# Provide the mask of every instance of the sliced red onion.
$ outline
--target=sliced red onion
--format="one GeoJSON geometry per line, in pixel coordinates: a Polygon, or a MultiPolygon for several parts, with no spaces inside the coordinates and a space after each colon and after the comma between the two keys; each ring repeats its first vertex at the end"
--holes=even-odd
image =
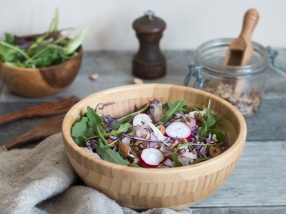
{"type": "Polygon", "coordinates": [[[154,147],[159,143],[157,142],[161,142],[157,140],[159,139],[152,133],[151,132],[150,137],[151,142],[149,143],[149,147],[153,148],[154,147]]]}
{"type": "Polygon", "coordinates": [[[108,137],[113,140],[116,140],[118,137],[117,136],[109,135],[108,137]]]}
{"type": "Polygon", "coordinates": [[[98,103],[98,106],[97,104],[96,108],[101,109],[102,109],[106,106],[111,105],[116,103],[113,101],[112,102],[104,103],[98,103]]]}
{"type": "Polygon", "coordinates": [[[145,114],[146,113],[142,113],[137,115],[133,118],[133,123],[132,121],[133,126],[136,126],[144,124],[142,123],[147,121],[151,123],[152,123],[152,120],[149,115],[145,114]]]}

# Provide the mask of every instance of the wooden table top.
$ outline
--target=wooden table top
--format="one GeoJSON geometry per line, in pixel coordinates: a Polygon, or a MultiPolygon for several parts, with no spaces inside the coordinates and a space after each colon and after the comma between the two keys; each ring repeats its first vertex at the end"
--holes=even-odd
{"type": "MultiPolygon", "coordinates": [[[[286,97],[286,77],[270,68],[267,74],[268,75],[265,87],[265,93],[263,101],[259,110],[255,115],[246,119],[248,129],[247,142],[241,158],[236,168],[227,181],[223,184],[221,188],[208,198],[193,207],[193,214],[198,213],[218,213],[286,213],[286,97]]],[[[128,51],[99,51],[97,52],[85,52],[81,69],[79,74],[71,86],[65,91],[61,93],[50,97],[38,99],[31,99],[20,97],[11,93],[0,80],[0,116],[9,113],[46,101],[52,101],[73,95],[78,97],[83,98],[91,94],[105,89],[128,84],[133,84],[133,77],[131,71],[131,63],[134,52],[128,51]],[[99,75],[97,80],[91,80],[89,76],[96,73],[99,75]]],[[[188,65],[193,59],[194,55],[194,51],[164,51],[167,61],[167,76],[156,80],[144,81],[146,83],[168,83],[182,85],[185,77],[188,72],[188,65]]],[[[31,128],[44,118],[36,118],[34,119],[20,120],[6,124],[0,125],[0,145],[19,136],[31,128]]]]}

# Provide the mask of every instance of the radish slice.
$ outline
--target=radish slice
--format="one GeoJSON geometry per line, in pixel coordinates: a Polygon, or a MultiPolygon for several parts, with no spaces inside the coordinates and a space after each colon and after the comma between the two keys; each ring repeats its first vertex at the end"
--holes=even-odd
{"type": "Polygon", "coordinates": [[[167,126],[166,130],[166,134],[170,137],[177,138],[183,138],[187,139],[191,137],[191,128],[186,124],[182,122],[174,122],[167,126]]]}
{"type": "Polygon", "coordinates": [[[152,122],[152,119],[146,114],[142,113],[137,115],[133,118],[133,124],[132,122],[133,126],[135,126],[142,125],[142,121],[143,122],[147,121],[152,122]]]}
{"type": "Polygon", "coordinates": [[[159,149],[151,148],[147,148],[145,149],[144,149],[139,157],[140,162],[145,166],[147,167],[154,168],[158,166],[158,165],[164,161],[164,155],[159,149]]]}

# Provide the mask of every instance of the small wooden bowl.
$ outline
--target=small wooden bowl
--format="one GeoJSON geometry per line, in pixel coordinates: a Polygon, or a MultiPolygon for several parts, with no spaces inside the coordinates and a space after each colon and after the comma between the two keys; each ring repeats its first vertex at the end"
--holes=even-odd
{"type": "Polygon", "coordinates": [[[182,86],[163,84],[145,84],[141,85],[133,85],[114,88],[99,92],[89,96],[77,103],[69,110],[64,119],[62,129],[65,148],[69,159],[76,172],[86,184],[102,192],[122,205],[137,210],[142,210],[163,207],[178,210],[192,206],[210,195],[220,187],[230,175],[234,169],[240,157],[244,147],[247,131],[245,120],[238,110],[226,101],[216,96],[204,91],[182,86]],[[155,97],[163,101],[169,101],[173,102],[184,98],[189,105],[194,105],[207,106],[210,99],[211,101],[211,109],[215,111],[218,115],[225,115],[222,122],[223,128],[226,132],[228,141],[231,146],[229,149],[220,155],[209,160],[189,166],[174,168],[157,168],[153,169],[143,168],[136,168],[118,165],[96,158],[92,155],[87,153],[74,142],[71,136],[71,128],[76,121],[86,112],[87,106],[95,107],[99,103],[115,101],[116,105],[110,105],[104,108],[103,112],[116,116],[123,115],[134,111],[134,104],[139,108],[144,106],[149,100],[153,100],[155,97]]]}
{"type": "Polygon", "coordinates": [[[53,66],[42,68],[24,68],[13,66],[8,65],[4,63],[0,62],[0,77],[5,85],[14,93],[25,97],[34,98],[38,98],[53,95],[62,91],[71,84],[77,75],[80,68],[83,53],[82,48],[80,48],[77,55],[64,63],[53,66]]]}

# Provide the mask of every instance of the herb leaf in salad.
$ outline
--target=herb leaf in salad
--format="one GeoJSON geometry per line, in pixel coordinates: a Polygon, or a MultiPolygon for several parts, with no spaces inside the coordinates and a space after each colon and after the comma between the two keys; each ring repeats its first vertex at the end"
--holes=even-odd
{"type": "Polygon", "coordinates": [[[82,31],[72,38],[68,38],[74,29],[67,29],[59,30],[58,27],[59,19],[58,10],[56,10],[55,16],[52,22],[48,31],[42,34],[21,37],[8,33],[5,34],[5,41],[0,41],[0,61],[13,66],[29,68],[38,68],[47,67],[55,65],[66,62],[73,57],[77,55],[77,51],[84,41],[90,29],[86,28],[82,31]],[[68,32],[67,35],[63,35],[63,31],[68,32]]]}
{"type": "Polygon", "coordinates": [[[165,123],[176,113],[180,111],[182,111],[186,110],[187,106],[186,101],[184,100],[179,100],[174,103],[167,102],[168,107],[168,111],[166,112],[164,117],[162,118],[162,122],[165,123]]]}
{"type": "Polygon", "coordinates": [[[95,144],[95,148],[97,152],[98,155],[103,159],[110,162],[126,166],[130,163],[128,161],[123,159],[118,152],[115,151],[111,149],[107,146],[102,146],[104,145],[100,143],[99,145],[95,144]]]}
{"type": "Polygon", "coordinates": [[[99,109],[103,109],[106,105],[116,105],[115,101],[104,104],[100,104],[95,108],[88,106],[86,114],[82,116],[81,120],[75,123],[71,130],[71,134],[78,146],[85,147],[99,155],[101,159],[114,163],[126,166],[151,168],[178,167],[186,166],[204,161],[216,156],[227,149],[228,145],[225,141],[225,133],[221,130],[217,129],[217,125],[222,121],[222,118],[217,120],[214,112],[209,108],[204,107],[198,108],[188,106],[185,100],[179,100],[173,103],[169,102],[165,103],[155,99],[147,103],[143,108],[139,110],[135,107],[135,111],[127,115],[119,116],[112,116],[104,113],[100,113],[99,109]]]}

